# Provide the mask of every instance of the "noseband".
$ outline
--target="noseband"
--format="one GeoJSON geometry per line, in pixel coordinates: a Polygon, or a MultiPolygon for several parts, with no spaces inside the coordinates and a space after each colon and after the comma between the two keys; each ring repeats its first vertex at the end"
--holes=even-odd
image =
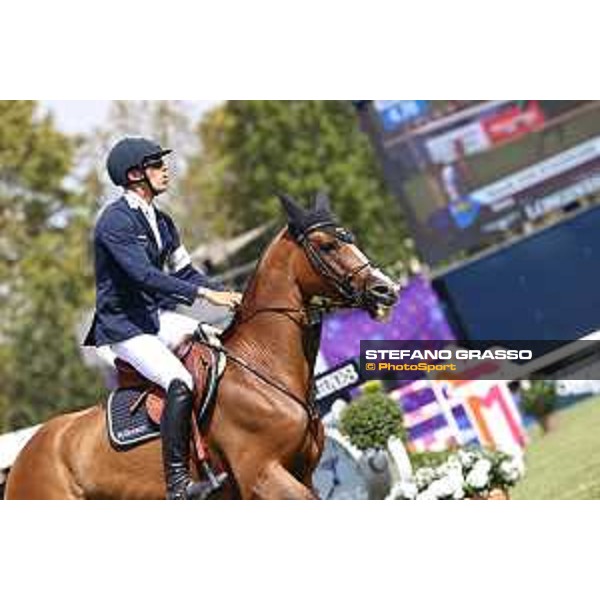
{"type": "Polygon", "coordinates": [[[339,241],[345,244],[354,243],[354,237],[350,232],[331,222],[322,222],[314,225],[298,234],[294,235],[295,240],[300,244],[313,267],[320,276],[333,286],[336,291],[342,298],[346,307],[361,307],[365,301],[365,290],[356,288],[353,284],[354,278],[365,269],[372,266],[370,261],[366,261],[348,273],[341,273],[337,270],[326,260],[314,243],[310,241],[309,235],[316,230],[328,232],[339,241]]]}

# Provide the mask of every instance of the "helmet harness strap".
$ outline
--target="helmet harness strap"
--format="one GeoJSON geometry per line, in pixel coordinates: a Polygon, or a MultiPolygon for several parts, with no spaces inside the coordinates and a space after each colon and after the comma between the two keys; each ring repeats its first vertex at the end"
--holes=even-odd
{"type": "Polygon", "coordinates": [[[128,187],[132,185],[143,183],[147,185],[153,196],[157,196],[159,193],[153,185],[148,177],[147,172],[147,166],[146,168],[143,163],[137,166],[133,167],[129,170],[138,169],[142,172],[142,177],[138,179],[134,180],[130,180],[128,187]]]}

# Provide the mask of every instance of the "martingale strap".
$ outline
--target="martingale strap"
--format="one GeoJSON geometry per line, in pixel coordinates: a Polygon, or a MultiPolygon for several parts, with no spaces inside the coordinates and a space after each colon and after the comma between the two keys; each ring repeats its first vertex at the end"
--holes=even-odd
{"type": "MultiPolygon", "coordinates": [[[[306,411],[308,418],[307,432],[310,428],[314,436],[314,430],[320,419],[314,398],[311,394],[306,401],[289,390],[281,383],[272,378],[226,348],[222,346],[217,349],[225,354],[228,359],[238,364],[264,382],[278,390],[298,404],[306,411]]],[[[198,342],[211,348],[216,349],[211,342],[203,340],[198,340],[198,342]]]]}

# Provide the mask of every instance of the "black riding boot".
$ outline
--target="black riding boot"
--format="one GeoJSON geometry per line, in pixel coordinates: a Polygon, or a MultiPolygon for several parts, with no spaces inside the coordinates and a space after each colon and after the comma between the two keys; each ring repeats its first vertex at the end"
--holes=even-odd
{"type": "MultiPolygon", "coordinates": [[[[204,499],[221,486],[215,486],[215,481],[209,478],[209,482],[193,482],[189,472],[191,433],[191,423],[193,404],[193,393],[182,380],[174,379],[167,390],[167,399],[161,422],[161,428],[164,469],[167,487],[167,499],[204,499]]],[[[203,465],[205,469],[209,469],[209,465],[203,465]]],[[[221,483],[220,477],[218,483],[221,483]]]]}

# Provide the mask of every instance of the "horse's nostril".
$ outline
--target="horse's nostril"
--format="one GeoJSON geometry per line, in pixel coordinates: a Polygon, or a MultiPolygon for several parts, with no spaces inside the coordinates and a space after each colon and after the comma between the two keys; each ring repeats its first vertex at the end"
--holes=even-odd
{"type": "Polygon", "coordinates": [[[384,284],[376,284],[370,287],[370,291],[374,294],[380,296],[396,296],[396,290],[391,286],[384,284]]]}

